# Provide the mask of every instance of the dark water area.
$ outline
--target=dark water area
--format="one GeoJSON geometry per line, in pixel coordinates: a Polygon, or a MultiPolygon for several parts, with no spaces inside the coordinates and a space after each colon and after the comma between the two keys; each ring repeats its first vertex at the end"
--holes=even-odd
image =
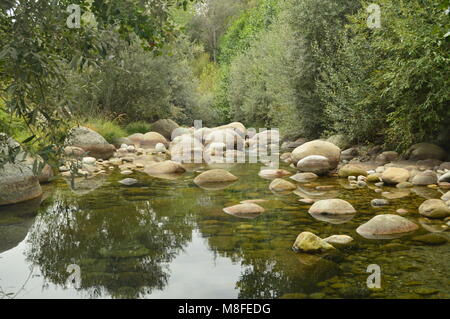
{"type": "Polygon", "coordinates": [[[422,187],[405,190],[383,187],[383,191],[390,191],[390,205],[383,207],[371,207],[370,200],[382,197],[370,183],[367,188],[350,189],[346,179],[323,178],[299,187],[298,192],[285,195],[275,194],[269,190],[270,181],[257,176],[261,166],[253,163],[222,166],[240,178],[224,189],[202,189],[193,183],[195,172],[212,168],[204,165],[190,167],[188,172],[176,178],[163,179],[136,172],[129,176],[140,181],[131,187],[117,183],[124,178],[117,170],[106,176],[83,181],[74,192],[62,177],[45,188],[45,200],[0,209],[0,298],[450,298],[450,244],[431,246],[413,241],[412,237],[434,231],[448,238],[449,233],[443,222],[425,223],[416,210],[426,198],[440,198],[441,191],[422,187]],[[385,240],[365,239],[356,233],[356,228],[377,214],[394,212],[400,208],[408,210],[406,217],[421,226],[419,230],[400,238],[385,240]],[[309,206],[297,201],[302,194],[313,199],[340,198],[351,203],[358,212],[353,218],[339,225],[316,219],[307,213],[309,206]],[[352,236],[354,241],[329,255],[298,254],[291,249],[298,234],[307,230],[323,238],[336,234],[352,236]],[[264,199],[265,213],[253,219],[240,218],[224,213],[222,209],[248,199],[264,199]],[[381,289],[367,289],[367,267],[372,264],[381,266],[381,289]],[[81,272],[80,288],[68,287],[66,283],[69,274],[67,266],[77,264],[81,272]],[[335,187],[319,191],[314,188],[319,185],[330,185],[335,187]]]}

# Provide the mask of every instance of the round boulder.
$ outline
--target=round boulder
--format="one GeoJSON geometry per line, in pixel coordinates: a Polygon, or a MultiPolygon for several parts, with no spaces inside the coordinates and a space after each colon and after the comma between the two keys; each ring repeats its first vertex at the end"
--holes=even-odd
{"type": "Polygon", "coordinates": [[[424,186],[428,185],[435,184],[439,181],[438,180],[436,173],[430,170],[428,170],[423,172],[419,172],[413,177],[411,181],[413,185],[420,186],[424,186]]]}
{"type": "Polygon", "coordinates": [[[144,167],[144,172],[150,175],[167,174],[174,174],[183,173],[186,171],[184,167],[180,164],[176,162],[168,160],[161,162],[157,162],[149,164],[144,167]]]}
{"type": "Polygon", "coordinates": [[[244,204],[240,204],[224,208],[223,211],[228,214],[239,217],[246,218],[254,218],[256,217],[265,211],[264,208],[254,203],[242,203],[244,204]]]}
{"type": "Polygon", "coordinates": [[[413,231],[417,230],[419,226],[405,218],[397,215],[389,214],[382,214],[374,217],[367,222],[358,227],[356,231],[360,235],[366,238],[373,239],[385,239],[394,238],[413,231]]]}
{"type": "Polygon", "coordinates": [[[297,169],[302,172],[307,172],[314,173],[318,175],[324,175],[328,173],[330,171],[331,167],[328,158],[318,155],[310,155],[298,161],[297,165],[297,169]]]}
{"type": "Polygon", "coordinates": [[[11,163],[6,163],[0,170],[0,206],[14,204],[30,200],[38,197],[42,195],[42,190],[37,176],[33,172],[27,164],[11,163]]]}
{"type": "Polygon", "coordinates": [[[397,184],[408,181],[410,175],[409,171],[403,168],[392,167],[388,167],[382,174],[381,178],[384,183],[389,184],[397,184]]]}
{"type": "Polygon", "coordinates": [[[419,143],[410,147],[406,153],[407,159],[416,161],[420,160],[431,159],[436,159],[441,161],[445,161],[447,156],[445,150],[438,146],[434,144],[428,143],[419,143]]]}
{"type": "Polygon", "coordinates": [[[86,127],[80,127],[75,127],[70,130],[68,134],[68,138],[66,140],[67,145],[83,149],[90,156],[94,157],[98,159],[108,159],[113,156],[115,151],[115,147],[107,142],[101,135],[94,131],[86,127]]]}
{"type": "Polygon", "coordinates": [[[318,155],[326,157],[329,161],[330,165],[330,169],[336,168],[338,164],[340,159],[340,155],[341,151],[339,147],[329,142],[320,140],[315,140],[306,143],[296,148],[292,153],[292,159],[294,163],[296,163],[306,157],[312,155],[318,155]]]}
{"type": "Polygon", "coordinates": [[[277,192],[286,192],[294,190],[297,188],[294,184],[288,181],[278,178],[272,181],[269,186],[270,190],[277,192]]]}
{"type": "Polygon", "coordinates": [[[172,137],[172,132],[180,126],[177,123],[170,119],[161,119],[151,124],[151,130],[160,134],[166,138],[169,141],[172,137]]]}
{"type": "Polygon", "coordinates": [[[346,165],[345,165],[339,169],[338,176],[341,177],[345,178],[349,176],[367,176],[367,172],[361,165],[355,164],[348,164],[346,165]]]}
{"type": "Polygon", "coordinates": [[[446,205],[444,201],[439,199],[428,199],[419,206],[419,213],[424,216],[430,218],[445,218],[450,215],[450,208],[446,205]]]}
{"type": "Polygon", "coordinates": [[[315,215],[347,215],[354,214],[357,212],[352,205],[346,201],[341,199],[326,199],[315,202],[309,209],[309,213],[315,215]]]}
{"type": "Polygon", "coordinates": [[[226,183],[233,182],[239,179],[238,178],[238,177],[225,170],[221,169],[214,169],[203,172],[194,178],[194,182],[198,185],[212,183],[226,183]]]}

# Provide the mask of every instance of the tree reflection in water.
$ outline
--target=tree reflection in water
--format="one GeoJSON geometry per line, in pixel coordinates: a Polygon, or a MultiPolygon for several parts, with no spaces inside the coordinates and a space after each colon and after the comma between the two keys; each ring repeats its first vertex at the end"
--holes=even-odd
{"type": "Polygon", "coordinates": [[[39,215],[29,233],[27,257],[28,261],[38,265],[45,279],[55,284],[64,285],[69,275],[66,271],[67,265],[76,264],[81,267],[81,289],[92,298],[96,298],[109,295],[114,298],[137,298],[149,293],[154,289],[163,289],[169,279],[168,264],[191,238],[192,226],[187,216],[176,215],[174,207],[170,206],[156,212],[150,201],[128,201],[122,197],[113,195],[107,191],[99,196],[98,192],[81,197],[70,196],[65,192],[56,192],[52,204],[39,215]]]}

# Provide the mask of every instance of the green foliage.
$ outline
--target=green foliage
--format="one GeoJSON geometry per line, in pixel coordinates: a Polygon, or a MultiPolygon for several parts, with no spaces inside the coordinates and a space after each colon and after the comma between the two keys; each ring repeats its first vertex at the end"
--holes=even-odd
{"type": "Polygon", "coordinates": [[[140,133],[144,134],[151,131],[151,124],[141,121],[137,121],[139,122],[135,122],[129,123],[125,128],[125,130],[129,136],[135,133],[140,133]]]}
{"type": "Polygon", "coordinates": [[[91,129],[95,131],[105,138],[108,142],[112,144],[116,142],[119,138],[127,136],[127,132],[123,129],[121,127],[117,122],[117,120],[109,120],[101,118],[92,118],[80,124],[91,129]]]}

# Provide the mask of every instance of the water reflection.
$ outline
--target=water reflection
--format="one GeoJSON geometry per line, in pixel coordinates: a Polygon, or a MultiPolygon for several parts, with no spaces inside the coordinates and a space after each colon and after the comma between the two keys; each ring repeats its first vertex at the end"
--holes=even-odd
{"type": "Polygon", "coordinates": [[[86,290],[91,298],[101,297],[106,294],[116,298],[136,298],[148,293],[155,289],[163,289],[167,283],[169,275],[167,265],[191,238],[192,227],[187,216],[181,218],[171,213],[170,207],[163,211],[156,212],[150,201],[142,201],[129,202],[122,197],[111,194],[106,198],[100,194],[75,198],[57,191],[52,203],[37,219],[30,231],[28,242],[27,258],[31,263],[39,265],[41,272],[46,279],[58,285],[64,285],[68,276],[65,268],[70,264],[78,264],[81,269],[81,289],[86,290]]]}

